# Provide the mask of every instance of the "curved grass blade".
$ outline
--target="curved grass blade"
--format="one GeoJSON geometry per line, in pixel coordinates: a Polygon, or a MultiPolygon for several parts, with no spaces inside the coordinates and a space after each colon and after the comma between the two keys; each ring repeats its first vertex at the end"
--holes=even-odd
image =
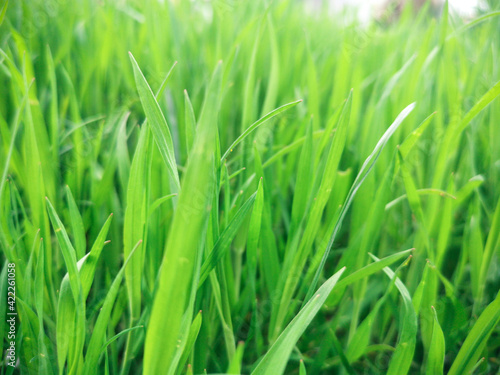
{"type": "Polygon", "coordinates": [[[101,350],[101,354],[106,350],[109,345],[125,334],[131,331],[143,328],[145,327],[142,325],[138,325],[140,326],[137,326],[125,329],[117,334],[113,336],[113,337],[106,341],[106,343],[102,346],[101,350]]]}
{"type": "Polygon", "coordinates": [[[319,266],[316,272],[313,280],[309,288],[306,296],[306,300],[311,296],[316,286],[327,259],[333,246],[336,236],[342,224],[344,218],[356,193],[372,169],[381,153],[388,141],[401,124],[406,117],[412,112],[415,107],[415,102],[405,107],[379,140],[371,154],[367,158],[363,164],[346,198],[334,228],[331,238],[325,250],[319,266]]]}
{"type": "Polygon", "coordinates": [[[64,373],[64,366],[69,354],[72,349],[72,333],[75,332],[75,303],[73,298],[69,281],[69,276],[67,273],[66,275],[61,283],[57,308],[56,334],[57,354],[57,358],[60,375],[64,373]]]}
{"type": "MultiPolygon", "coordinates": [[[[356,330],[350,341],[346,352],[346,356],[351,364],[364,354],[369,344],[370,340],[373,323],[379,311],[391,292],[396,280],[395,277],[393,277],[383,296],[378,300],[367,316],[356,329],[356,330]]],[[[395,274],[397,274],[396,270],[395,274]]]]}
{"type": "MultiPolygon", "coordinates": [[[[409,255],[414,249],[409,249],[391,255],[374,262],[350,274],[338,282],[336,290],[342,290],[349,285],[369,276],[383,269],[396,262],[404,257],[409,255]]],[[[338,300],[338,296],[336,291],[334,290],[327,301],[327,305],[334,305],[333,301],[338,300]]]]}
{"type": "Polygon", "coordinates": [[[467,336],[463,344],[448,373],[448,375],[459,375],[469,373],[473,369],[479,358],[490,336],[499,323],[500,321],[500,293],[498,293],[494,301],[487,306],[478,319],[467,336]]]}
{"type": "Polygon", "coordinates": [[[162,112],[156,98],[131,52],[129,54],[132,64],[137,88],[148,122],[161,155],[167,167],[167,169],[178,191],[180,188],[180,183],[177,168],[172,138],[168,125],[162,112]]]}
{"type": "MultiPolygon", "coordinates": [[[[437,195],[442,197],[454,199],[458,199],[453,195],[443,190],[439,189],[428,188],[424,188],[422,189],[417,189],[416,192],[417,192],[419,196],[430,195],[437,195]]],[[[400,202],[407,198],[407,194],[404,194],[399,197],[386,204],[385,209],[385,210],[389,210],[400,202]]]]}
{"type": "MultiPolygon", "coordinates": [[[[54,208],[46,196],[47,208],[50,220],[59,243],[68,272],[69,285],[71,290],[75,307],[76,324],[71,332],[65,332],[65,334],[70,334],[73,339],[69,348],[68,367],[69,365],[69,375],[76,374],[81,365],[80,361],[85,339],[85,302],[83,296],[83,292],[76,261],[76,253],[70,241],[67,233],[54,208]]],[[[75,315],[67,318],[74,319],[75,315]]]]}
{"type": "MultiPolygon", "coordinates": [[[[12,155],[15,150],[15,144],[16,138],[20,125],[21,114],[28,99],[28,92],[24,96],[17,109],[14,116],[13,123],[13,128],[12,132],[10,136],[10,143],[7,154],[4,161],[3,169],[0,182],[0,203],[2,200],[4,189],[5,182],[7,181],[7,174],[9,170],[10,163],[12,155]]],[[[27,90],[31,89],[31,83],[27,90]]]]}
{"type": "Polygon", "coordinates": [[[283,331],[266,354],[251,373],[253,375],[278,375],[283,373],[291,353],[300,337],[307,327],[324,303],[346,268],[342,268],[325,282],[317,291],[312,299],[307,302],[297,315],[283,331]]]}
{"type": "Polygon", "coordinates": [[[208,220],[215,189],[215,173],[214,169],[216,148],[217,114],[220,103],[221,81],[221,62],[216,68],[208,88],[198,125],[196,137],[184,177],[182,190],[179,195],[178,205],[170,229],[164,258],[162,264],[156,293],[147,330],[144,353],[144,375],[155,375],[159,373],[174,374],[179,360],[177,355],[179,342],[181,339],[181,346],[185,345],[186,332],[181,331],[187,314],[192,314],[191,307],[192,286],[198,283],[198,261],[208,220]]]}
{"type": "MultiPolygon", "coordinates": [[[[403,299],[403,308],[401,312],[401,319],[400,332],[396,349],[391,359],[387,374],[390,375],[403,375],[408,373],[413,359],[416,344],[417,324],[417,316],[414,309],[411,297],[406,287],[399,278],[396,277],[395,284],[399,291],[403,299]]],[[[390,279],[395,278],[395,273],[387,266],[384,271],[390,279]]],[[[379,259],[375,256],[370,254],[373,259],[378,261],[379,259]]]]}
{"type": "Polygon", "coordinates": [[[99,358],[102,351],[103,344],[105,344],[105,338],[108,324],[112,309],[122,281],[125,269],[128,263],[132,258],[136,250],[141,246],[142,240],[140,240],[132,250],[115,278],[108,291],[102,307],[93,330],[91,338],[86,352],[84,366],[82,371],[84,375],[93,374],[98,363],[99,358]]]}
{"type": "MultiPolygon", "coordinates": [[[[270,323],[270,340],[273,341],[284,325],[290,313],[290,305],[308,257],[313,247],[313,243],[319,229],[324,210],[329,198],[337,176],[337,171],[347,138],[347,130],[349,126],[352,107],[353,90],[350,90],[348,97],[343,105],[341,114],[338,120],[335,134],[325,159],[324,171],[313,184],[312,190],[314,197],[308,215],[303,217],[302,221],[306,222],[304,232],[297,247],[294,239],[290,242],[291,246],[287,249],[277,288],[281,291],[281,298],[280,303],[274,306],[270,323]]],[[[308,296],[303,300],[302,308],[308,300],[309,301],[316,288],[310,285],[308,296]]],[[[294,235],[298,238],[299,231],[294,235]]]]}
{"type": "Polygon", "coordinates": [[[201,327],[202,321],[202,312],[201,309],[193,321],[191,325],[184,349],[181,357],[179,363],[178,373],[180,373],[186,364],[189,356],[193,348],[201,327]]]}
{"type": "Polygon", "coordinates": [[[495,85],[490,88],[471,109],[467,113],[459,124],[455,134],[459,135],[480,112],[488,105],[500,95],[500,80],[495,85]]]}
{"type": "Polygon", "coordinates": [[[157,199],[151,205],[149,209],[149,215],[150,215],[160,206],[164,203],[176,196],[179,195],[176,193],[174,194],[170,194],[157,199]]]}
{"type": "Polygon", "coordinates": [[[80,270],[80,278],[82,286],[83,296],[85,300],[89,293],[92,283],[94,279],[95,272],[97,265],[99,259],[103,248],[106,243],[106,237],[109,231],[113,216],[111,213],[102,227],[90,251],[87,255],[83,264],[80,270]]]}
{"type": "Polygon", "coordinates": [[[78,259],[82,258],[85,254],[86,246],[85,230],[82,218],[70,189],[68,185],[66,185],[65,190],[67,198],[69,210],[75,245],[76,254],[78,259]]]}
{"type": "Polygon", "coordinates": [[[220,236],[214,247],[202,264],[200,275],[199,286],[200,287],[214,268],[222,258],[227,250],[254,203],[256,198],[257,191],[246,200],[228,225],[224,230],[220,236]]]}
{"type": "Polygon", "coordinates": [[[252,132],[258,127],[267,121],[279,114],[287,110],[301,102],[303,100],[298,100],[293,102],[286,104],[270,112],[252,124],[236,139],[222,156],[221,161],[222,163],[226,159],[230,152],[252,132]]]}
{"type": "Polygon", "coordinates": [[[426,375],[442,375],[443,373],[445,354],[445,339],[441,328],[439,322],[435,308],[432,305],[432,309],[434,314],[434,321],[432,330],[431,343],[429,349],[426,367],[426,375]]]}
{"type": "Polygon", "coordinates": [[[56,236],[61,248],[68,272],[70,285],[72,290],[73,296],[76,302],[82,293],[79,275],[77,271],[77,263],[75,250],[69,239],[68,235],[54,208],[46,196],[47,208],[49,217],[55,232],[56,236]]]}
{"type": "MultiPolygon", "coordinates": [[[[60,289],[57,310],[56,332],[57,354],[57,358],[59,370],[59,374],[63,373],[66,360],[70,349],[70,345],[72,345],[71,336],[75,330],[75,304],[71,293],[71,289],[69,283],[69,274],[67,273],[63,279],[60,289]]],[[[111,214],[106,221],[97,237],[91,250],[84,258],[80,259],[77,265],[79,271],[82,287],[83,299],[86,299],[90,290],[94,277],[96,267],[107,236],[113,215],[111,214]]]]}
{"type": "Polygon", "coordinates": [[[457,36],[471,28],[491,18],[498,16],[500,16],[500,11],[494,11],[485,14],[479,17],[478,17],[462,26],[456,30],[446,38],[447,41],[457,36]]]}
{"type": "MultiPolygon", "coordinates": [[[[74,310],[75,314],[68,315],[64,318],[74,322],[76,317],[76,322],[71,331],[64,331],[63,335],[70,335],[75,339],[70,341],[68,362],[69,370],[68,374],[75,374],[80,366],[80,360],[85,338],[85,304],[83,296],[83,291],[79,274],[75,251],[70,241],[67,233],[55,210],[50,202],[48,198],[46,198],[48,213],[62,252],[68,272],[68,276],[69,288],[73,297],[73,301],[66,299],[64,303],[66,312],[70,311],[69,306],[72,302],[76,308],[74,310]]],[[[63,295],[62,289],[60,294],[63,295]]]]}
{"type": "MultiPolygon", "coordinates": [[[[263,169],[268,167],[288,154],[299,148],[306,141],[307,135],[298,139],[292,143],[283,147],[277,152],[267,159],[263,164],[263,169]]],[[[325,131],[324,128],[313,132],[313,139],[317,139],[324,135],[325,131]]],[[[334,129],[333,133],[336,130],[334,129]]]]}
{"type": "MultiPolygon", "coordinates": [[[[148,177],[147,179],[148,149],[150,144],[150,135],[148,127],[143,127],[140,132],[138,144],[133,159],[130,171],[130,175],[127,187],[126,208],[124,217],[123,238],[123,247],[124,257],[127,259],[130,253],[135,247],[138,241],[145,238],[146,213],[147,205],[147,193],[148,177]]],[[[141,308],[142,292],[141,288],[144,264],[144,245],[140,245],[139,255],[131,261],[125,272],[126,285],[129,297],[129,303],[131,314],[131,323],[134,327],[140,315],[141,308]]]]}
{"type": "Polygon", "coordinates": [[[228,369],[226,372],[228,374],[233,374],[237,375],[241,374],[242,363],[245,345],[246,344],[243,341],[239,342],[236,350],[234,355],[229,364],[228,369]]]}
{"type": "Polygon", "coordinates": [[[6,11],[7,11],[8,3],[10,1],[6,0],[5,1],[3,5],[1,10],[0,11],[0,25],[2,24],[5,17],[6,11]]]}
{"type": "MultiPolygon", "coordinates": [[[[427,128],[431,124],[431,120],[433,119],[437,112],[433,112],[421,122],[413,132],[409,134],[401,144],[399,150],[404,160],[413,148],[416,145],[427,128]]],[[[399,166],[399,159],[396,159],[396,165],[395,174],[397,173],[399,166]]]]}
{"type": "Polygon", "coordinates": [[[173,65],[167,73],[158,90],[156,93],[155,97],[156,99],[160,98],[167,86],[168,81],[171,76],[173,70],[177,64],[177,61],[174,61],[173,65]]]}
{"type": "Polygon", "coordinates": [[[260,238],[264,200],[264,194],[263,181],[261,177],[258,187],[255,199],[255,203],[252,212],[248,232],[246,247],[248,284],[250,285],[251,294],[250,299],[254,307],[254,314],[257,313],[255,304],[256,294],[256,279],[258,260],[258,245],[260,238]]]}

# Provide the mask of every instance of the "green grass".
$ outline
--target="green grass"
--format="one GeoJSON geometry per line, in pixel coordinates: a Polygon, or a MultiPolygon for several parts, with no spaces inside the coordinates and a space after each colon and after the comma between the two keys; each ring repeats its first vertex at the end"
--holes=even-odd
{"type": "Polygon", "coordinates": [[[0,317],[1,375],[21,374],[270,374],[497,374],[500,370],[500,98],[500,9],[494,7],[466,21],[443,9],[439,16],[406,7],[399,17],[386,17],[361,25],[324,12],[308,12],[296,1],[129,1],[3,0],[0,9],[0,317]],[[17,368],[6,365],[8,296],[10,263],[16,264],[17,368]]]}

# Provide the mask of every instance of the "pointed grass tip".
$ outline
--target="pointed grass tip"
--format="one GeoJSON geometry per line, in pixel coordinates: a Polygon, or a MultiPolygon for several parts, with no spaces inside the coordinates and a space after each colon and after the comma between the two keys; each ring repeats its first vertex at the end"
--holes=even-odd
{"type": "Polygon", "coordinates": [[[413,254],[410,254],[406,260],[403,264],[403,266],[408,266],[408,265],[412,259],[413,258],[413,254]]]}

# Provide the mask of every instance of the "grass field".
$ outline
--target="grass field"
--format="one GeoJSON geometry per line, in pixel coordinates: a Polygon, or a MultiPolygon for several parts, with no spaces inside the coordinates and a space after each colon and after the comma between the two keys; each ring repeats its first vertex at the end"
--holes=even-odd
{"type": "Polygon", "coordinates": [[[1,375],[20,374],[271,374],[408,374],[500,374],[500,98],[500,8],[494,6],[468,21],[448,13],[446,4],[439,16],[406,7],[398,18],[387,15],[364,26],[325,12],[307,12],[298,1],[215,1],[3,0],[0,15],[0,299],[1,375]]]}

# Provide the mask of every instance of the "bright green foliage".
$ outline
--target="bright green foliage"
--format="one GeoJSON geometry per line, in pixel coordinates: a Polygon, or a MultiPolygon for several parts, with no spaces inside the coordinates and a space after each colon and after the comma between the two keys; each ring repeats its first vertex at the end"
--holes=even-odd
{"type": "Polygon", "coordinates": [[[500,125],[500,5],[490,0],[474,19],[460,18],[446,0],[440,10],[429,3],[417,11],[410,6],[390,10],[363,24],[324,9],[308,8],[309,1],[89,0],[0,0],[0,330],[2,357],[9,345],[7,317],[8,263],[16,263],[17,354],[20,368],[14,370],[1,361],[0,374],[116,375],[139,374],[380,374],[494,374],[500,372],[500,125]]]}

